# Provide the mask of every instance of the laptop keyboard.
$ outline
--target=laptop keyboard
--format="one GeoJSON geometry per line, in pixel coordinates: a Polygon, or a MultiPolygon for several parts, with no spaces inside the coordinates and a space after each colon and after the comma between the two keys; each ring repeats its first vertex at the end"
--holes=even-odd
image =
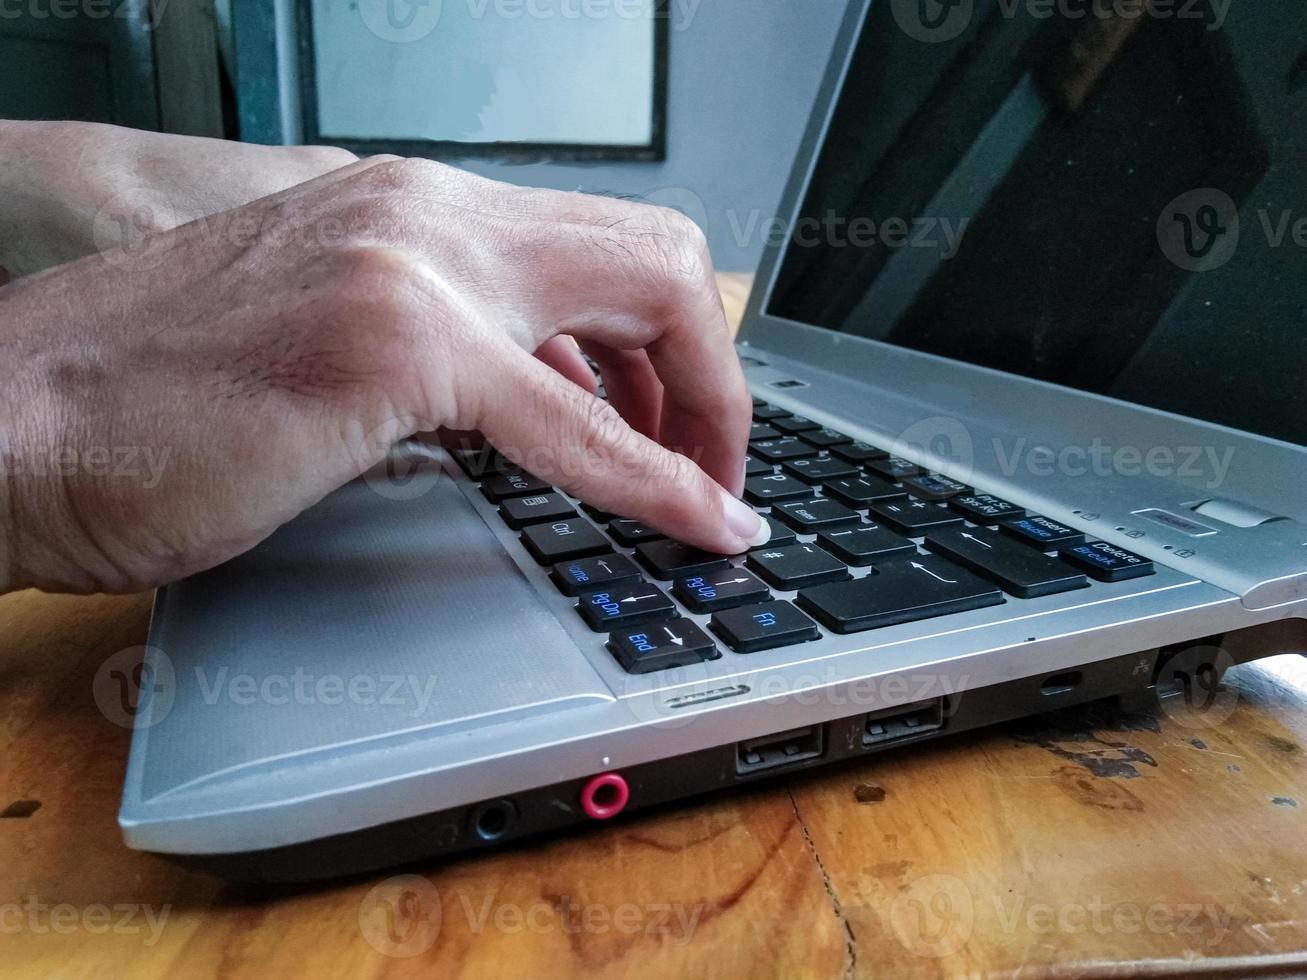
{"type": "Polygon", "coordinates": [[[767,518],[774,534],[768,544],[740,557],[711,554],[670,539],[642,523],[577,503],[490,449],[453,451],[456,461],[492,503],[535,561],[550,568],[550,579],[563,595],[576,599],[576,611],[625,671],[641,674],[810,642],[828,633],[847,634],[1087,588],[1091,579],[1108,584],[1154,574],[1153,562],[984,492],[756,398],[744,498],[767,518]],[[710,615],[706,631],[686,615],[710,615]]]}

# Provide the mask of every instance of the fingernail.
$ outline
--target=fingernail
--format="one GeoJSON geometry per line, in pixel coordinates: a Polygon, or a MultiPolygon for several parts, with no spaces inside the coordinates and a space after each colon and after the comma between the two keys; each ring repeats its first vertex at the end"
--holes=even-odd
{"type": "Polygon", "coordinates": [[[767,543],[771,535],[770,525],[761,516],[745,503],[737,498],[723,491],[723,508],[727,526],[731,532],[744,541],[750,548],[759,547],[767,543]]]}

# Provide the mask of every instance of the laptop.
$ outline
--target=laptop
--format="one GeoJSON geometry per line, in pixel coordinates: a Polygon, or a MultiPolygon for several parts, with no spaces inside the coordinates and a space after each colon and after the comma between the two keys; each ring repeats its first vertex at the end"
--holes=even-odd
{"type": "Polygon", "coordinates": [[[851,2],[761,261],[737,346],[755,400],[745,497],[772,521],[772,540],[742,557],[709,556],[566,495],[491,447],[399,447],[385,465],[344,487],[242,557],[159,591],[150,630],[119,823],[127,843],[238,879],[305,881],[514,844],[545,833],[626,820],[654,807],[859,759],[1100,698],[1212,707],[1224,669],[1259,656],[1307,650],[1307,329],[1307,178],[1301,165],[1307,134],[1303,14],[1298,0],[1155,13],[1030,16],[1020,4],[881,3],[851,2]]]}

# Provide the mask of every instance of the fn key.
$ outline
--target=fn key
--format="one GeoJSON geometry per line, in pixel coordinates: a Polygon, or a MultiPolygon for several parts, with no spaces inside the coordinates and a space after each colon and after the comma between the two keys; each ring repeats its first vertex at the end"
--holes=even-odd
{"type": "Polygon", "coordinates": [[[751,653],[817,639],[820,634],[811,620],[786,601],[772,601],[765,603],[726,610],[714,614],[709,627],[734,650],[740,653],[751,653]]]}

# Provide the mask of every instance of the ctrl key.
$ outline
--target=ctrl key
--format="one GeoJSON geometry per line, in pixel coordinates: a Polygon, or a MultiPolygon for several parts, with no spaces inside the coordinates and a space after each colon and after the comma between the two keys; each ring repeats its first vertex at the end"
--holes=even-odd
{"type": "Polygon", "coordinates": [[[608,645],[610,651],[628,673],[639,674],[685,666],[721,657],[715,645],[697,624],[687,619],[675,619],[641,627],[633,628],[612,633],[608,645]]]}
{"type": "Polygon", "coordinates": [[[777,600],[759,604],[726,610],[713,614],[709,627],[734,650],[740,653],[751,653],[818,639],[819,632],[814,622],[788,602],[777,600]]]}

